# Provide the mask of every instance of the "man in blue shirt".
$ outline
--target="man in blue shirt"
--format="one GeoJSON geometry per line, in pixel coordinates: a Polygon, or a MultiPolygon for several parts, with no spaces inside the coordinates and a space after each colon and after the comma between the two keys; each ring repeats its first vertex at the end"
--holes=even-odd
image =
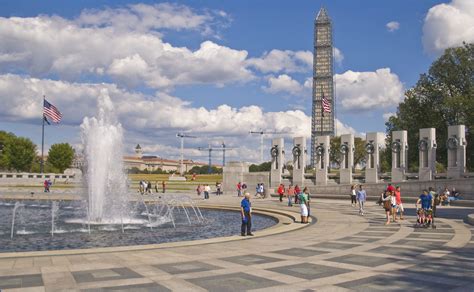
{"type": "Polygon", "coordinates": [[[363,185],[360,185],[356,195],[357,200],[359,203],[359,213],[360,215],[364,215],[364,204],[366,200],[367,195],[365,190],[363,189],[363,185]]]}
{"type": "Polygon", "coordinates": [[[253,236],[251,232],[251,208],[250,195],[249,193],[245,193],[245,197],[241,202],[241,217],[242,221],[241,230],[241,236],[246,236],[244,235],[253,236]]]}
{"type": "Polygon", "coordinates": [[[423,195],[422,193],[416,203],[416,209],[421,201],[421,205],[422,209],[427,210],[431,209],[433,205],[433,197],[427,190],[423,190],[423,195]]]}

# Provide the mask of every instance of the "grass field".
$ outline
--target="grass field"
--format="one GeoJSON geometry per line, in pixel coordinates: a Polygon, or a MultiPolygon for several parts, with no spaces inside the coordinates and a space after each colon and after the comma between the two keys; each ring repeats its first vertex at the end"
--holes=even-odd
{"type": "Polygon", "coordinates": [[[187,181],[175,181],[169,180],[170,174],[128,174],[129,178],[131,182],[130,188],[138,190],[140,180],[150,181],[152,184],[154,190],[156,183],[160,192],[161,192],[162,188],[162,181],[166,181],[166,187],[167,191],[194,191],[199,184],[209,184],[214,190],[215,182],[222,182],[222,175],[213,174],[209,174],[197,175],[195,180],[192,182],[192,175],[186,175],[187,181]]]}

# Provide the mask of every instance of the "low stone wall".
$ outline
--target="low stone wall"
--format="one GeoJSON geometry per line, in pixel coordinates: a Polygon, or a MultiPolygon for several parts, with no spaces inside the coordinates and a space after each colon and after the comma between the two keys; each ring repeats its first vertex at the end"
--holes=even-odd
{"type": "MultiPolygon", "coordinates": [[[[474,178],[466,178],[462,179],[458,179],[426,181],[411,181],[396,183],[393,185],[400,185],[403,197],[416,197],[420,195],[425,188],[433,187],[436,192],[440,187],[443,191],[446,186],[450,189],[453,187],[463,195],[463,199],[474,200],[474,178]]],[[[322,194],[327,195],[332,194],[340,196],[345,195],[349,198],[351,185],[347,184],[333,184],[335,185],[319,186],[309,185],[310,191],[313,194],[322,194]]],[[[387,187],[387,182],[381,183],[364,183],[363,185],[367,192],[368,196],[379,196],[382,191],[387,187]]]]}
{"type": "MultiPolygon", "coordinates": [[[[464,200],[474,201],[474,177],[469,176],[457,179],[438,179],[431,181],[420,181],[416,180],[401,182],[392,184],[401,186],[402,193],[402,197],[415,199],[421,194],[423,190],[433,186],[435,191],[442,190],[447,187],[451,190],[454,186],[462,195],[464,200]]],[[[239,181],[247,184],[249,192],[254,194],[257,183],[264,183],[268,193],[273,194],[277,191],[269,188],[270,182],[270,172],[260,172],[250,173],[248,170],[248,164],[241,162],[232,162],[225,166],[223,172],[224,192],[232,194],[236,192],[236,186],[239,181]]],[[[316,186],[313,178],[309,175],[305,175],[305,184],[300,188],[308,187],[312,195],[323,195],[326,197],[342,198],[346,196],[349,198],[351,184],[338,184],[334,182],[334,177],[326,186],[316,186]]],[[[387,188],[387,182],[382,182],[378,183],[363,183],[369,197],[373,199],[379,196],[383,190],[387,188]]],[[[282,182],[287,188],[291,181],[291,177],[285,176],[282,182]]]]}
{"type": "Polygon", "coordinates": [[[28,185],[43,185],[44,181],[48,179],[56,183],[77,183],[81,181],[82,177],[81,173],[77,171],[72,170],[70,171],[66,170],[63,174],[53,173],[24,173],[26,172],[18,173],[14,173],[0,172],[0,186],[5,186],[28,185]]]}

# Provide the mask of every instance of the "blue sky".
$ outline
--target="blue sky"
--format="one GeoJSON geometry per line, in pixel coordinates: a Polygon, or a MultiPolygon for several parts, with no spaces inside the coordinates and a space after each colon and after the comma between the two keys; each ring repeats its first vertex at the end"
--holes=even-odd
{"type": "Polygon", "coordinates": [[[11,107],[0,111],[0,128],[29,137],[36,143],[40,142],[39,127],[33,111],[39,108],[34,104],[45,93],[65,114],[62,125],[47,128],[47,145],[57,142],[69,142],[80,148],[79,126],[83,117],[94,114],[94,90],[106,86],[117,105],[118,116],[126,131],[127,153],[136,142],[145,145],[145,151],[167,157],[177,157],[179,141],[173,135],[182,130],[195,133],[202,138],[189,142],[187,156],[198,159],[201,154],[191,148],[208,142],[215,143],[224,139],[232,146],[242,148],[232,154],[235,159],[257,160],[258,137],[249,137],[247,131],[256,129],[289,130],[296,135],[309,136],[311,109],[311,83],[305,83],[312,74],[310,57],[313,49],[313,21],[321,6],[326,7],[333,22],[334,44],[341,54],[335,66],[339,133],[351,132],[357,134],[385,130],[384,121],[403,98],[403,92],[414,85],[419,77],[445,48],[474,40],[471,30],[474,25],[474,5],[468,0],[443,1],[413,0],[379,1],[182,1],[176,2],[134,1],[0,1],[0,37],[7,41],[0,45],[0,90],[0,100],[11,107]],[[162,44],[169,45],[174,53],[164,57],[159,48],[162,44]],[[27,114],[19,112],[20,102],[30,103],[27,114]],[[465,24],[458,27],[454,10],[458,10],[465,24]],[[130,110],[137,104],[144,106],[137,112],[130,110]],[[120,48],[122,39],[130,39],[126,46],[120,48]],[[113,46],[98,44],[105,39],[113,46]],[[392,30],[386,25],[392,21],[392,30]]]}

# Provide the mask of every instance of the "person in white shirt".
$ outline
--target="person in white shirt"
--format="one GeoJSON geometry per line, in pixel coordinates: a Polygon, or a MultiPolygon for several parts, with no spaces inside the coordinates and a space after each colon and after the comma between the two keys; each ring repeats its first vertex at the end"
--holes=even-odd
{"type": "Polygon", "coordinates": [[[205,195],[204,199],[209,199],[209,194],[211,190],[210,186],[207,184],[206,184],[204,188],[204,195],[205,195]]]}

